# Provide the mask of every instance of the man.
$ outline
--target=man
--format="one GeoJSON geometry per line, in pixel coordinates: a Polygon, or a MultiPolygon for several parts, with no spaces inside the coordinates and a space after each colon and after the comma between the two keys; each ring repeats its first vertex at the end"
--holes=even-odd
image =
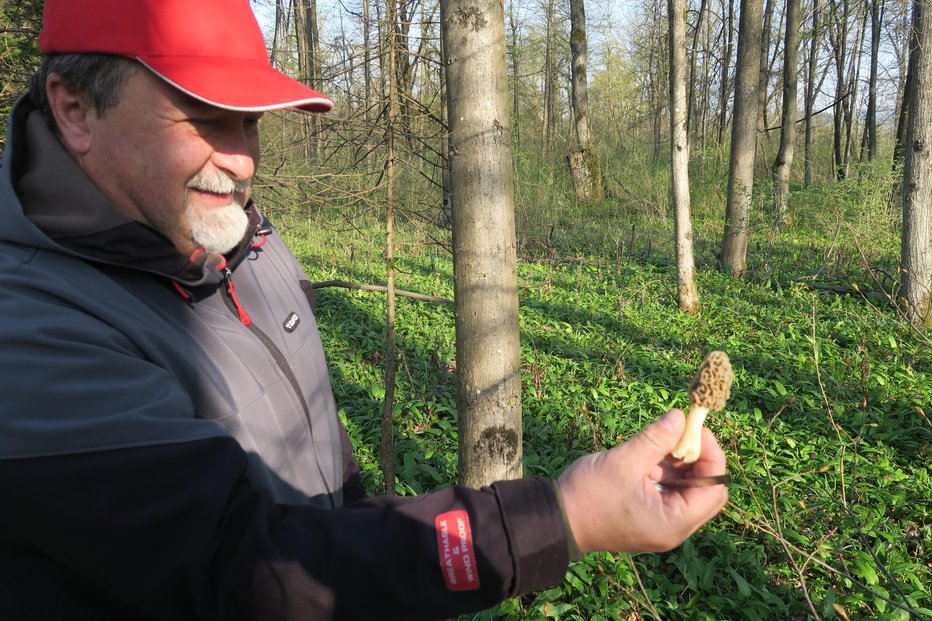
{"type": "Polygon", "coordinates": [[[702,460],[687,468],[664,461],[684,427],[682,412],[673,411],[622,446],[578,460],[557,482],[536,478],[498,483],[480,491],[455,487],[414,498],[365,498],[347,436],[338,421],[303,271],[249,198],[258,158],[258,121],[264,111],[293,107],[323,113],[332,101],[272,69],[248,0],[47,0],[40,46],[46,57],[30,92],[12,111],[0,182],[0,619],[424,619],[448,617],[559,582],[573,557],[592,550],[656,551],[675,547],[721,509],[728,495],[722,486],[664,491],[655,480],[722,474],[725,455],[707,431],[702,460]]]}

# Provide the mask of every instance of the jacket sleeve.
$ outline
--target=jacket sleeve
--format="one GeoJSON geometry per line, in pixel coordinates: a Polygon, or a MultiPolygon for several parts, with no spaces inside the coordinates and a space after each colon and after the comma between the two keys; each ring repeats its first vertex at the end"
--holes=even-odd
{"type": "Polygon", "coordinates": [[[535,478],[499,483],[481,490],[453,487],[417,497],[364,499],[336,511],[277,505],[245,479],[246,457],[234,439],[214,438],[178,444],[39,458],[0,460],[0,565],[7,596],[35,591],[29,584],[17,585],[18,573],[10,561],[10,540],[34,550],[62,582],[81,585],[86,599],[146,612],[158,619],[439,619],[488,607],[506,597],[538,589],[561,580],[568,564],[566,532],[551,481],[535,478]],[[464,515],[474,551],[473,579],[470,591],[449,589],[437,516],[464,515]]]}

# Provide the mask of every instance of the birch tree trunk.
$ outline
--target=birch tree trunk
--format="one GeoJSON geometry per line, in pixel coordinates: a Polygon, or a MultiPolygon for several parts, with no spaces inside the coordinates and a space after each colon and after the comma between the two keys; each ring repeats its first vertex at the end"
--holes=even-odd
{"type": "Polygon", "coordinates": [[[570,0],[571,33],[570,37],[572,100],[578,148],[569,153],[568,160],[577,197],[584,200],[603,198],[601,170],[598,154],[593,148],[589,117],[587,74],[587,38],[584,0],[570,0]]]}
{"type": "Polygon", "coordinates": [[[901,293],[907,315],[912,322],[926,326],[932,326],[932,151],[932,60],[932,50],[927,46],[932,40],[932,0],[914,0],[914,18],[916,43],[911,54],[917,56],[914,75],[905,152],[903,195],[903,219],[901,293]]]}
{"type": "Polygon", "coordinates": [[[513,173],[506,69],[503,5],[495,0],[445,0],[441,5],[442,34],[447,56],[447,79],[451,149],[451,189],[453,204],[453,230],[457,368],[457,399],[459,414],[459,474],[462,484],[475,488],[497,480],[519,478],[522,473],[521,383],[520,368],[513,173]]]}
{"type": "Polygon", "coordinates": [[[690,314],[699,311],[699,299],[695,282],[690,205],[689,178],[689,134],[687,124],[686,82],[687,78],[686,39],[686,0],[668,0],[670,71],[670,99],[672,178],[672,196],[674,212],[678,297],[680,311],[690,314]]]}
{"type": "Polygon", "coordinates": [[[781,134],[780,144],[773,170],[774,192],[774,220],[777,225],[786,224],[789,220],[788,204],[789,200],[789,181],[794,155],[796,132],[795,123],[798,74],[797,68],[800,18],[799,16],[800,0],[786,0],[786,26],[784,46],[783,88],[781,134]]]}
{"type": "Polygon", "coordinates": [[[757,142],[757,114],[761,36],[762,0],[742,0],[739,26],[734,110],[724,235],[719,260],[722,268],[730,271],[737,278],[745,271],[749,229],[749,213],[754,181],[754,165],[757,142]]]}

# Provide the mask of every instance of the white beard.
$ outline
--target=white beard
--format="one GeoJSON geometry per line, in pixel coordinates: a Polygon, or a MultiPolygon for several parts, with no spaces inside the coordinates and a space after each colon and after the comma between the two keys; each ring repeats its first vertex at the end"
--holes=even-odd
{"type": "Polygon", "coordinates": [[[209,253],[225,254],[234,248],[241,240],[245,234],[248,224],[248,217],[242,206],[235,201],[226,206],[196,210],[189,207],[185,210],[193,241],[198,245],[202,247],[209,253]]]}
{"type": "MultiPolygon", "coordinates": [[[[225,254],[234,248],[244,236],[248,225],[248,217],[241,203],[235,199],[229,204],[222,207],[195,209],[188,202],[185,212],[185,217],[189,226],[192,240],[209,253],[225,254]]],[[[243,197],[251,182],[235,180],[219,172],[211,173],[201,172],[189,181],[188,187],[215,193],[231,193],[236,197],[243,197]]]]}

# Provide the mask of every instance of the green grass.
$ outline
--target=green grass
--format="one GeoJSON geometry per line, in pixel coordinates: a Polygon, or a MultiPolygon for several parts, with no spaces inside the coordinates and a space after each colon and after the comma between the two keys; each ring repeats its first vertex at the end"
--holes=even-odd
{"type": "MultiPolygon", "coordinates": [[[[891,285],[899,250],[895,215],[886,205],[884,179],[818,187],[794,194],[794,224],[778,233],[770,230],[765,198],[756,199],[748,273],[739,281],[714,269],[724,207],[705,201],[697,210],[695,228],[701,313],[688,317],[677,311],[671,224],[660,211],[617,200],[586,206],[562,198],[540,211],[519,202],[520,289],[525,474],[556,475],[577,456],[619,443],[671,407],[687,407],[686,387],[703,355],[714,348],[730,353],[736,381],[726,411],[709,422],[725,447],[733,480],[730,502],[723,513],[676,551],[655,555],[593,554],[574,564],[561,585],[461,619],[804,619],[808,618],[905,619],[932,615],[932,348],[881,301],[809,288],[811,282],[873,291],[891,285]]],[[[414,495],[456,482],[456,427],[453,311],[447,306],[399,298],[397,316],[399,363],[395,409],[397,492],[414,495]]],[[[382,489],[377,446],[383,395],[384,295],[336,288],[318,291],[318,317],[341,415],[351,433],[368,489],[382,489]]],[[[334,279],[383,284],[382,233],[377,223],[335,234],[324,224],[314,221],[291,227],[285,235],[315,281],[334,279]]],[[[452,298],[452,265],[446,250],[424,243],[414,226],[402,225],[398,280],[399,288],[452,298]]]]}

